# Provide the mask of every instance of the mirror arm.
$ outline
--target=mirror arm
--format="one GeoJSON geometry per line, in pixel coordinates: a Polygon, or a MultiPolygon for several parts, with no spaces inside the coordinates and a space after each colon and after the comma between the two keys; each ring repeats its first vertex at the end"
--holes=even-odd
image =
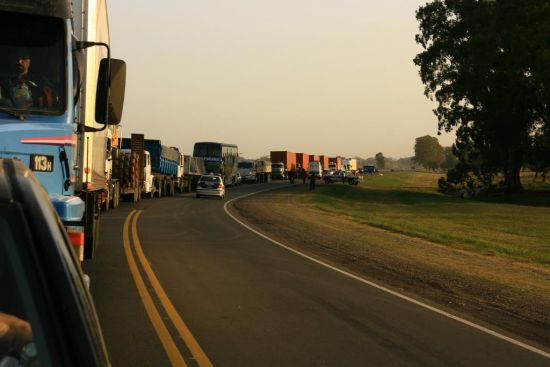
{"type": "Polygon", "coordinates": [[[99,132],[105,130],[107,127],[109,119],[108,112],[109,114],[109,104],[110,86],[111,76],[110,67],[111,53],[109,45],[105,43],[101,42],[76,41],[76,49],[79,51],[95,46],[104,46],[107,50],[107,57],[108,61],[107,66],[107,73],[108,77],[107,84],[108,82],[106,96],[107,102],[105,105],[105,119],[106,123],[101,128],[97,128],[86,126],[85,124],[79,123],[79,131],[81,130],[84,132],[99,132]]]}

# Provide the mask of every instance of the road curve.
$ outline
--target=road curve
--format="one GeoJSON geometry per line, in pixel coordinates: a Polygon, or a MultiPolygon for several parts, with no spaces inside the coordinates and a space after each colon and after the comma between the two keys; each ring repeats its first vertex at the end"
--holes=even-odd
{"type": "MultiPolygon", "coordinates": [[[[144,255],[178,314],[184,321],[204,352],[215,366],[529,366],[548,366],[550,359],[520,347],[320,265],[277,246],[238,224],[223,211],[225,200],[209,199],[195,199],[190,193],[171,198],[146,200],[137,205],[126,205],[105,215],[102,224],[102,236],[96,259],[86,264],[85,269],[92,279],[92,291],[113,365],[118,366],[170,366],[170,362],[148,317],[125,258],[123,247],[123,223],[133,209],[142,210],[137,231],[144,255]]],[[[188,365],[198,365],[189,347],[178,337],[179,333],[157,300],[157,305],[169,330],[188,365]]],[[[262,189],[277,187],[272,185],[246,185],[228,190],[227,199],[262,189]]]]}

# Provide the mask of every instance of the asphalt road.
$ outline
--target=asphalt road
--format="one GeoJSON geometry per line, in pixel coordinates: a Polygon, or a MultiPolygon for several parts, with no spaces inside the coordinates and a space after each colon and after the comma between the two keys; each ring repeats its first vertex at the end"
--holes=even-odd
{"type": "Polygon", "coordinates": [[[136,205],[125,204],[103,215],[101,244],[94,260],[84,264],[85,272],[90,275],[92,292],[113,366],[167,366],[181,364],[180,357],[190,366],[313,366],[549,366],[550,359],[394,296],[292,253],[251,232],[231,219],[223,209],[225,201],[246,193],[281,184],[243,185],[228,190],[226,199],[197,199],[191,194],[159,199],[147,199],[136,205]],[[139,287],[137,278],[142,278],[143,284],[139,287]],[[140,249],[147,260],[140,259],[140,249]],[[132,236],[132,224],[137,228],[132,236]],[[148,293],[150,301],[143,302],[148,293]],[[132,258],[136,266],[132,272],[132,258]]]}

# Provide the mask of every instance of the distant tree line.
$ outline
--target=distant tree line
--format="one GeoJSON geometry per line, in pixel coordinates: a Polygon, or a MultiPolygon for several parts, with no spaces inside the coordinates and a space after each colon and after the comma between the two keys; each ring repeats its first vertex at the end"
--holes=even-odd
{"type": "MultiPolygon", "coordinates": [[[[415,40],[424,50],[415,57],[414,62],[419,68],[426,96],[438,103],[434,112],[438,119],[438,131],[456,131],[456,141],[451,150],[457,158],[456,166],[447,172],[447,181],[451,184],[474,183],[485,186],[491,185],[496,175],[503,175],[502,187],[508,191],[522,191],[520,172],[522,168],[528,167],[544,175],[550,168],[550,0],[499,0],[495,1],[461,0],[435,0],[419,8],[416,14],[420,31],[415,40]]],[[[419,154],[429,156],[425,162],[428,166],[437,164],[443,154],[439,148],[432,147],[419,154]]],[[[421,137],[423,143],[435,145],[428,137],[421,137]]]]}
{"type": "Polygon", "coordinates": [[[458,160],[453,151],[452,147],[442,147],[436,137],[427,135],[422,137],[416,138],[414,149],[415,154],[412,161],[426,169],[436,170],[437,169],[450,170],[455,168],[458,160]]]}

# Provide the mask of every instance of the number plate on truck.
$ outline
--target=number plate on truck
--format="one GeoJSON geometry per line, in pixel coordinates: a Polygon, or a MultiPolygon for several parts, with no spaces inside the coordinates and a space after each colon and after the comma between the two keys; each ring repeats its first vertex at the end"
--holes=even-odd
{"type": "Polygon", "coordinates": [[[30,168],[32,171],[45,172],[53,172],[53,169],[54,157],[50,155],[43,155],[31,154],[30,157],[30,168]]]}

